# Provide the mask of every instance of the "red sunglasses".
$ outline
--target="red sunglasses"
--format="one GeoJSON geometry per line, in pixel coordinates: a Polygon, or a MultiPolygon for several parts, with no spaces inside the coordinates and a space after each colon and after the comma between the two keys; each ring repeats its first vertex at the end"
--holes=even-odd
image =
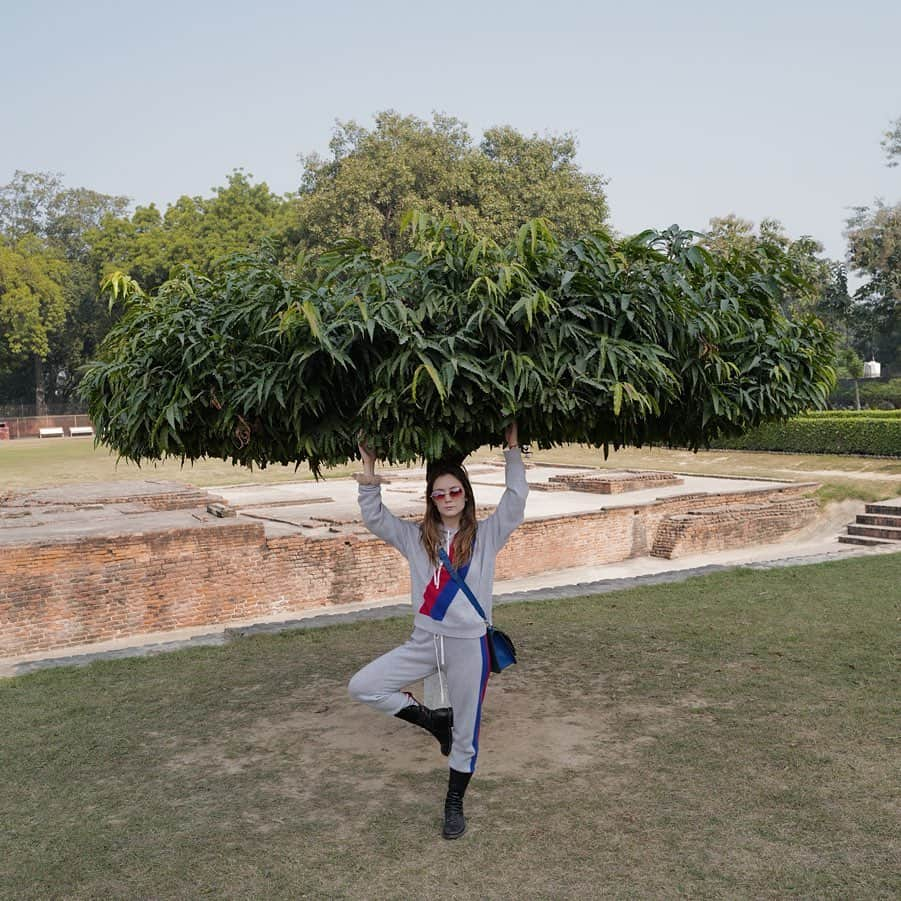
{"type": "Polygon", "coordinates": [[[442,490],[438,489],[432,491],[430,497],[434,500],[441,500],[448,496],[453,499],[457,499],[464,493],[464,489],[461,487],[453,487],[447,490],[442,490]]]}

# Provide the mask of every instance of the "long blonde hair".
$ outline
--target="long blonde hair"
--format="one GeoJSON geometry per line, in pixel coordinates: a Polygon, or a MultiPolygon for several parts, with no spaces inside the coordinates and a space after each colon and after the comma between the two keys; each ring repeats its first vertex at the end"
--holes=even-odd
{"type": "Polygon", "coordinates": [[[434,484],[437,478],[443,475],[450,475],[457,479],[463,487],[465,496],[465,505],[461,514],[459,528],[453,539],[452,555],[455,566],[462,566],[469,562],[471,558],[477,529],[475,502],[472,487],[467,473],[462,465],[451,462],[442,461],[430,465],[427,475],[426,500],[426,510],[420,526],[420,538],[433,566],[437,567],[439,562],[438,551],[442,544],[442,521],[440,513],[431,496],[434,484]]]}

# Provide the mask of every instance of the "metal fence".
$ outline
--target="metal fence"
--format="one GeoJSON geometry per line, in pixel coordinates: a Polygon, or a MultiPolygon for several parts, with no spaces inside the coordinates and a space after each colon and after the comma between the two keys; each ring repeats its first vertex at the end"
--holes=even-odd
{"type": "Polygon", "coordinates": [[[87,412],[83,403],[46,403],[44,412],[39,415],[35,404],[6,403],[0,402],[0,418],[24,418],[42,415],[52,416],[57,415],[83,415],[87,412]]]}

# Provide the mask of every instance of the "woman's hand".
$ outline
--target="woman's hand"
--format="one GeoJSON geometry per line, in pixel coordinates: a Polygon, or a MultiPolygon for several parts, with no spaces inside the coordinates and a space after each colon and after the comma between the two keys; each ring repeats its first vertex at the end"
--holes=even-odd
{"type": "Polygon", "coordinates": [[[365,439],[361,435],[358,445],[363,465],[364,474],[368,476],[373,476],[376,458],[374,453],[369,449],[365,443],[365,439]]]}
{"type": "Polygon", "coordinates": [[[505,442],[508,448],[519,446],[518,437],[518,430],[516,421],[514,420],[505,428],[505,442]]]}

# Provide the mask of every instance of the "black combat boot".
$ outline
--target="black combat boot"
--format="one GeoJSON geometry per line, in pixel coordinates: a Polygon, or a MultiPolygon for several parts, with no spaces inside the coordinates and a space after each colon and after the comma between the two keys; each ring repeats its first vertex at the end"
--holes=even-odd
{"type": "Polygon", "coordinates": [[[463,809],[463,798],[472,774],[458,771],[451,768],[449,772],[449,781],[444,810],[444,824],[442,834],[445,839],[457,839],[465,833],[466,827],[463,809]]]}
{"type": "Polygon", "coordinates": [[[452,738],[453,712],[450,707],[430,709],[422,705],[410,695],[413,703],[405,707],[396,714],[398,718],[421,727],[434,736],[439,742],[442,755],[448,756],[451,750],[452,738]]]}

